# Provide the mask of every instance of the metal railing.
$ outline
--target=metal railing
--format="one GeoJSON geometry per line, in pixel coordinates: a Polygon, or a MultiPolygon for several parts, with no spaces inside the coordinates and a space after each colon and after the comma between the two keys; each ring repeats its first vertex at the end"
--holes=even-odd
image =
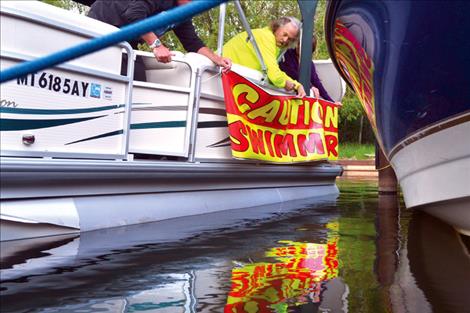
{"type": "MultiPolygon", "coordinates": [[[[224,38],[224,31],[226,4],[229,0],[202,0],[198,1],[194,1],[186,5],[175,8],[166,12],[166,14],[160,14],[127,26],[113,33],[92,39],[86,42],[34,60],[24,62],[0,72],[0,84],[41,70],[46,69],[117,44],[122,45],[123,42],[128,41],[153,30],[159,28],[185,20],[212,8],[221,5],[220,9],[218,43],[218,52],[222,55],[222,50],[224,38]]],[[[196,137],[199,108],[199,101],[201,90],[201,75],[208,68],[203,68],[197,70],[196,77],[192,114],[191,127],[189,138],[188,161],[195,162],[196,137]]],[[[239,1],[235,0],[234,3],[243,25],[247,32],[248,36],[247,40],[251,42],[261,66],[263,74],[263,78],[260,84],[267,84],[267,69],[261,53],[242,9],[239,1]]],[[[129,127],[130,111],[132,92],[132,81],[130,87],[127,92],[126,105],[128,112],[126,120],[124,150],[121,156],[127,155],[129,143],[129,127]]],[[[305,15],[303,11],[304,18],[315,13],[316,0],[311,0],[315,2],[309,6],[310,11],[305,15]]],[[[133,69],[131,62],[132,58],[129,58],[128,69],[128,79],[132,80],[133,69]]],[[[303,51],[310,50],[305,47],[310,42],[311,38],[302,40],[304,44],[303,51]]],[[[300,0],[299,2],[302,12],[302,4],[300,0]]],[[[133,54],[129,50],[127,54],[133,54]]]]}

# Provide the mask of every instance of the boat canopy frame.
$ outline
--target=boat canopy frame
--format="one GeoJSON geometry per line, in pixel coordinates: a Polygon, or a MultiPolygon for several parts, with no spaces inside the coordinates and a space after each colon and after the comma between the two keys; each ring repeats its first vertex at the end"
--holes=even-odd
{"type": "MultiPolygon", "coordinates": [[[[297,0],[302,19],[301,30],[299,69],[299,81],[303,86],[305,90],[310,90],[310,77],[312,57],[312,35],[314,32],[314,21],[318,0],[297,0]]],[[[239,0],[233,0],[238,14],[242,24],[248,35],[246,40],[252,43],[257,58],[260,63],[263,79],[259,82],[263,85],[269,85],[267,77],[267,68],[255,38],[239,0]]],[[[218,47],[217,52],[221,55],[223,50],[224,32],[226,9],[226,5],[225,3],[220,6],[219,17],[218,47]]]]}

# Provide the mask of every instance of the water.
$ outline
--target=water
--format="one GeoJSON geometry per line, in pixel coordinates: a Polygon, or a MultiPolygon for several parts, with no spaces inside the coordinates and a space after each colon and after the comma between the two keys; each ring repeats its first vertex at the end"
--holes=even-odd
{"type": "Polygon", "coordinates": [[[329,197],[254,209],[240,210],[104,231],[85,233],[80,236],[55,237],[54,241],[42,239],[2,244],[1,312],[283,312],[470,312],[470,260],[468,240],[455,233],[452,228],[427,214],[409,212],[398,197],[377,195],[376,182],[339,180],[341,195],[337,200],[329,197]]]}

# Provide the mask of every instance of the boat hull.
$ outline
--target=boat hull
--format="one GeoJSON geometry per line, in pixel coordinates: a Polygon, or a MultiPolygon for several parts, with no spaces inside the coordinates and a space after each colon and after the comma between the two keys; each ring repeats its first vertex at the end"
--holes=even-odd
{"type": "MultiPolygon", "coordinates": [[[[334,179],[343,172],[341,167],[324,162],[316,162],[300,165],[285,165],[261,164],[232,157],[225,102],[219,71],[209,59],[197,53],[175,54],[170,63],[159,63],[151,52],[134,51],[126,41],[52,68],[39,71],[1,84],[0,133],[1,192],[1,240],[8,240],[74,233],[204,214],[226,210],[273,204],[296,199],[339,194],[334,179]],[[143,61],[147,81],[133,81],[134,56],[143,61]],[[124,51],[127,61],[127,75],[120,75],[124,51]]],[[[0,8],[1,35],[0,68],[4,69],[113,32],[118,28],[84,16],[37,1],[6,1],[0,8]],[[31,33],[42,35],[27,39],[31,33]]],[[[344,91],[341,80],[330,62],[323,62],[321,74],[331,78],[325,86],[340,100],[344,91]]],[[[232,70],[260,85],[263,74],[254,70],[234,65],[232,70]]],[[[266,89],[282,96],[287,93],[263,85],[266,89]]]]}
{"type": "Polygon", "coordinates": [[[334,180],[343,171],[340,166],[323,163],[311,165],[289,166],[225,163],[196,163],[141,161],[122,162],[57,160],[4,160],[1,165],[1,198],[2,202],[1,225],[1,237],[2,241],[87,231],[157,221],[234,209],[265,205],[320,196],[335,196],[339,193],[334,180]]]}
{"type": "Polygon", "coordinates": [[[391,1],[378,1],[370,2],[345,0],[330,2],[326,15],[326,34],[329,51],[338,70],[342,76],[355,91],[362,104],[382,149],[396,172],[408,208],[418,208],[437,216],[464,232],[470,230],[470,174],[470,147],[468,136],[470,129],[470,71],[470,44],[465,39],[465,30],[470,28],[470,20],[464,16],[470,9],[470,3],[462,1],[449,2],[391,1]]]}

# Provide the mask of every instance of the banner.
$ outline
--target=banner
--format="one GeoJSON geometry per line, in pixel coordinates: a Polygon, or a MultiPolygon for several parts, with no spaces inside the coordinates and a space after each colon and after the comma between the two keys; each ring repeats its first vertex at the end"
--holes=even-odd
{"type": "Polygon", "coordinates": [[[278,163],[284,163],[305,162],[317,160],[336,160],[338,156],[338,112],[339,106],[329,101],[307,97],[301,98],[293,96],[272,95],[240,75],[231,71],[222,76],[227,115],[228,126],[231,142],[232,154],[234,158],[260,160],[278,163]]]}

